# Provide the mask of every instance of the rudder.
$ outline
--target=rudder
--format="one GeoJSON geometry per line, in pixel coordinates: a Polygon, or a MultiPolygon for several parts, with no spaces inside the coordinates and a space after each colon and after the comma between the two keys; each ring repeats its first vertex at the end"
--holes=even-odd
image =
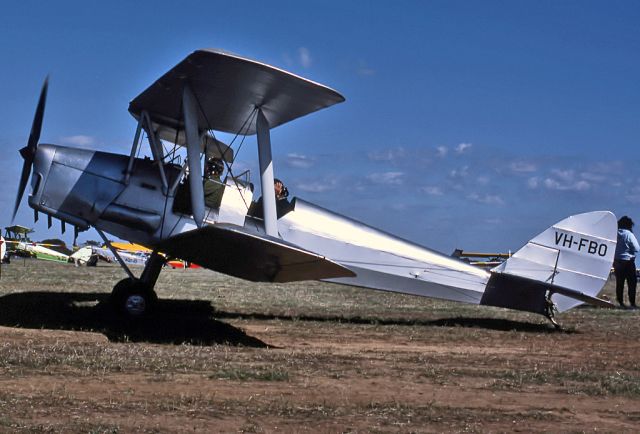
{"type": "Polygon", "coordinates": [[[482,299],[481,304],[503,307],[545,314],[547,292],[553,293],[551,299],[560,313],[596,297],[608,279],[615,252],[617,224],[615,215],[608,211],[596,211],[571,216],[555,224],[532,239],[505,262],[491,270],[492,274],[482,299]]]}

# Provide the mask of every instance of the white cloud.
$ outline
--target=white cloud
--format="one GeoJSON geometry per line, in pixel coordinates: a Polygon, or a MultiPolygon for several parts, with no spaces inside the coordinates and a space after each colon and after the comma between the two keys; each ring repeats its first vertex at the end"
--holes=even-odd
{"type": "Polygon", "coordinates": [[[504,205],[504,200],[500,196],[487,194],[481,195],[477,193],[472,193],[467,196],[468,200],[469,199],[479,203],[491,205],[504,205]]]}
{"type": "Polygon", "coordinates": [[[456,154],[458,154],[459,155],[464,153],[472,147],[472,144],[470,143],[461,143],[457,145],[455,149],[456,154]]]}
{"type": "Polygon", "coordinates": [[[464,166],[460,168],[452,169],[449,173],[450,178],[464,178],[468,176],[468,172],[469,166],[464,165],[466,166],[464,166]]]}
{"type": "Polygon", "coordinates": [[[556,178],[561,180],[561,181],[569,183],[573,181],[575,177],[575,173],[574,170],[573,170],[552,169],[551,172],[556,178]]]}
{"type": "Polygon", "coordinates": [[[448,148],[445,146],[440,146],[436,147],[436,156],[442,158],[446,156],[448,152],[448,148]]]}
{"type": "Polygon", "coordinates": [[[583,179],[579,180],[576,179],[576,172],[571,169],[554,169],[550,171],[552,176],[546,178],[542,181],[542,185],[549,190],[562,191],[585,191],[591,189],[591,183],[583,179]]]}
{"type": "Polygon", "coordinates": [[[536,189],[539,185],[540,180],[539,179],[538,177],[532,177],[528,179],[527,184],[528,188],[532,189],[536,189]]]}
{"type": "Polygon", "coordinates": [[[443,192],[441,188],[436,186],[422,186],[424,187],[420,187],[419,191],[428,195],[435,196],[442,196],[443,192]]]}
{"type": "Polygon", "coordinates": [[[372,68],[360,67],[357,71],[358,75],[363,76],[371,76],[375,74],[375,70],[371,69],[372,68]]]}
{"type": "Polygon", "coordinates": [[[580,178],[581,178],[589,182],[596,183],[601,183],[608,179],[610,177],[608,176],[603,174],[599,174],[590,172],[584,172],[580,174],[580,178]]]}
{"type": "Polygon", "coordinates": [[[87,147],[92,146],[95,142],[94,137],[85,135],[77,135],[73,136],[62,137],[60,140],[61,144],[65,145],[69,145],[81,147],[87,147]]]}
{"type": "Polygon", "coordinates": [[[629,192],[626,196],[627,201],[633,204],[639,204],[640,202],[640,188],[635,186],[631,188],[629,192]]]}
{"type": "Polygon", "coordinates": [[[479,176],[476,180],[476,182],[480,185],[485,185],[489,184],[490,180],[490,178],[486,176],[479,176]]]}
{"type": "Polygon", "coordinates": [[[306,47],[300,47],[298,50],[299,60],[301,65],[305,68],[311,67],[312,61],[311,55],[309,51],[306,47]]]}
{"type": "Polygon", "coordinates": [[[400,147],[396,148],[378,151],[372,151],[367,154],[368,158],[373,161],[395,161],[402,158],[406,155],[404,148],[400,147]]]}
{"type": "Polygon", "coordinates": [[[369,181],[376,184],[395,185],[399,185],[403,183],[403,179],[404,173],[391,171],[391,172],[372,173],[366,177],[369,181]]]}
{"type": "Polygon", "coordinates": [[[306,169],[312,167],[314,164],[314,160],[307,156],[300,154],[295,153],[291,153],[286,155],[285,164],[290,167],[306,169]]]}
{"type": "Polygon", "coordinates": [[[306,192],[315,193],[320,193],[332,190],[336,188],[337,182],[334,178],[330,180],[322,180],[303,182],[297,184],[296,189],[306,192]]]}
{"type": "Polygon", "coordinates": [[[517,161],[510,164],[509,163],[509,168],[512,172],[519,173],[531,173],[536,171],[537,167],[534,163],[522,161],[517,161]]]}
{"type": "Polygon", "coordinates": [[[546,188],[550,190],[563,191],[585,191],[590,189],[591,184],[584,180],[573,182],[565,182],[552,178],[546,178],[543,183],[546,188]]]}
{"type": "Polygon", "coordinates": [[[392,202],[390,206],[394,211],[398,211],[400,212],[405,211],[410,207],[406,204],[401,202],[392,202]]]}

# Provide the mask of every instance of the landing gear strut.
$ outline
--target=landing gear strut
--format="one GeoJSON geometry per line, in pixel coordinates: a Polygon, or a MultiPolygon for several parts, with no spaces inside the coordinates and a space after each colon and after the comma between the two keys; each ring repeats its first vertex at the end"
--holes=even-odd
{"type": "Polygon", "coordinates": [[[550,321],[554,326],[557,331],[562,329],[561,325],[557,322],[555,318],[555,314],[557,310],[555,303],[552,301],[551,297],[553,294],[549,291],[547,291],[545,297],[545,315],[550,321]]]}
{"type": "Polygon", "coordinates": [[[131,273],[129,278],[124,279],[117,283],[113,289],[110,301],[112,305],[118,313],[130,319],[139,319],[149,315],[152,311],[157,301],[157,295],[153,289],[163,265],[165,261],[164,257],[154,251],[148,259],[140,278],[135,278],[131,273]]]}

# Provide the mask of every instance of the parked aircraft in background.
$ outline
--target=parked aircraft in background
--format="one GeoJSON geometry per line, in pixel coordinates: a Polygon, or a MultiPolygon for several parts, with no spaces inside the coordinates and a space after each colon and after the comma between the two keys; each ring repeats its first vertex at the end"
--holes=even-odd
{"type": "Polygon", "coordinates": [[[23,242],[19,242],[17,245],[16,250],[26,252],[32,256],[38,259],[59,262],[68,262],[69,258],[69,255],[59,252],[49,247],[52,247],[47,244],[43,244],[23,242]]]}
{"type": "Polygon", "coordinates": [[[571,216],[548,228],[496,268],[485,270],[337,214],[299,198],[276,200],[270,129],[345,100],[337,91],[266,64],[218,50],[205,49],[193,52],[130,102],[128,111],[139,121],[129,156],[39,143],[48,83],[43,86],[27,146],[19,152],[25,160],[14,211],[14,217],[32,170],[29,204],[37,213],[43,213],[83,230],[93,225],[129,276],[114,287],[112,301],[117,310],[130,317],[140,317],[150,310],[156,297],[153,289],[165,259],[162,252],[223,273],[254,281],[283,282],[317,279],[362,287],[535,312],[553,319],[554,308],[563,311],[584,302],[610,307],[610,303],[596,297],[609,275],[616,242],[616,217],[607,210],[571,216]],[[215,131],[257,137],[262,199],[253,202],[254,190],[247,176],[233,175],[234,150],[215,138],[215,131]],[[110,245],[105,233],[153,248],[140,277],[135,277],[117,250],[110,245]],[[226,166],[227,175],[222,182],[203,178],[203,161],[226,166]],[[152,158],[137,158],[143,130],[147,136],[152,158]],[[204,193],[216,190],[213,203],[204,193]],[[166,153],[162,143],[174,146],[166,153]]]}
{"type": "MultiPolygon", "coordinates": [[[[98,260],[102,260],[111,263],[116,263],[118,260],[113,252],[109,248],[94,246],[84,246],[73,253],[70,257],[71,261],[78,265],[88,265],[92,266],[97,264],[98,260]]],[[[144,266],[148,259],[149,255],[143,252],[137,251],[129,251],[116,249],[120,259],[128,265],[139,266],[144,266]]]]}
{"type": "Polygon", "coordinates": [[[115,253],[108,248],[100,247],[92,247],[93,254],[97,254],[102,259],[106,261],[115,263],[118,262],[118,256],[126,265],[145,266],[150,254],[143,252],[128,251],[116,249],[115,253]]]}
{"type": "Polygon", "coordinates": [[[5,232],[4,237],[6,245],[7,257],[14,255],[18,255],[31,256],[29,253],[25,252],[18,251],[17,248],[20,242],[27,243],[31,242],[29,235],[34,232],[32,229],[23,226],[17,225],[5,227],[5,232]]]}
{"type": "Polygon", "coordinates": [[[7,237],[4,241],[8,257],[14,256],[29,257],[34,257],[41,259],[62,262],[66,262],[70,256],[66,255],[69,251],[64,244],[38,243],[31,241],[28,235],[34,232],[32,229],[22,226],[16,225],[5,228],[5,236],[7,237]]]}

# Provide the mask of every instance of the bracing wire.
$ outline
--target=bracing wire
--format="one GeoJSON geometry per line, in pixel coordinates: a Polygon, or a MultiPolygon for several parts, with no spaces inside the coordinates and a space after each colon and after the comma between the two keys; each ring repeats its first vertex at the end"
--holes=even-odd
{"type": "MultiPolygon", "coordinates": [[[[253,119],[257,114],[258,107],[254,107],[254,108],[245,120],[229,145],[230,148],[237,138],[244,130],[245,136],[253,121],[253,119]]],[[[219,143],[213,134],[212,135],[219,152],[222,157],[223,164],[225,165],[237,189],[241,189],[236,179],[233,175],[232,169],[232,165],[235,161],[235,157],[231,164],[229,164],[224,157],[225,154],[220,147],[219,143]]],[[[207,125],[207,129],[212,132],[213,130],[209,120],[197,95],[193,94],[198,105],[200,111],[204,118],[207,125]]],[[[247,210],[249,210],[249,204],[247,204],[243,195],[243,201],[247,210]]],[[[204,154],[206,154],[206,148],[204,154]]]]}

